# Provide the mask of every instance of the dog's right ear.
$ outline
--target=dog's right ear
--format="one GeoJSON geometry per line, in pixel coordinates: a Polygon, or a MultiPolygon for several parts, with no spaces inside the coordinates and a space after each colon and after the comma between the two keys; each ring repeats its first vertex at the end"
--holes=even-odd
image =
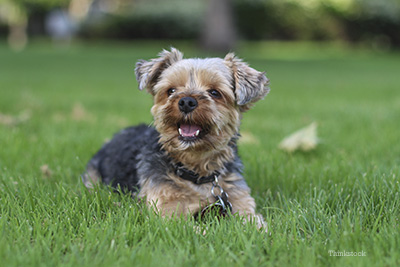
{"type": "Polygon", "coordinates": [[[233,80],[233,85],[234,91],[236,98],[236,102],[240,108],[241,111],[243,112],[247,110],[251,107],[253,103],[265,97],[265,96],[269,91],[269,79],[266,77],[264,72],[260,72],[248,66],[248,64],[244,62],[240,59],[236,57],[232,52],[226,55],[224,60],[226,65],[232,70],[233,80]]]}
{"type": "Polygon", "coordinates": [[[149,61],[143,60],[139,60],[136,64],[135,72],[137,81],[138,82],[138,86],[140,90],[147,89],[148,93],[154,94],[153,90],[153,86],[157,83],[158,79],[162,72],[174,63],[183,59],[183,54],[178,50],[174,48],[171,48],[171,51],[164,50],[159,53],[159,57],[149,61]]]}

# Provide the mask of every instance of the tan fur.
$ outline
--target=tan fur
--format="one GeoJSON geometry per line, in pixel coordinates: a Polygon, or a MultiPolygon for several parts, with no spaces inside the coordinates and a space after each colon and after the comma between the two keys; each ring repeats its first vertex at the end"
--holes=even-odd
{"type": "MultiPolygon", "coordinates": [[[[156,187],[152,186],[147,182],[142,185],[139,196],[141,198],[145,198],[148,204],[155,207],[162,215],[185,214],[194,214],[198,212],[206,206],[214,202],[214,198],[211,193],[212,184],[211,183],[200,185],[196,185],[189,181],[185,181],[173,174],[169,174],[169,179],[175,183],[168,184],[156,187]]],[[[229,200],[233,206],[232,212],[242,215],[255,214],[255,204],[254,200],[250,195],[250,189],[244,190],[229,182],[240,180],[242,178],[233,175],[222,178],[219,184],[229,196],[229,200]]]]}
{"type": "Polygon", "coordinates": [[[93,189],[95,185],[99,184],[101,181],[101,177],[96,169],[89,167],[82,177],[82,181],[83,181],[85,186],[90,189],[93,189]]]}

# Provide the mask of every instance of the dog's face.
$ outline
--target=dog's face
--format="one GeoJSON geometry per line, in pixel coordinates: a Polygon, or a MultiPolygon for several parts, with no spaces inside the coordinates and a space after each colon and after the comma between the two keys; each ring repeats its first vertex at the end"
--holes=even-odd
{"type": "Polygon", "coordinates": [[[265,96],[269,90],[267,86],[268,80],[263,73],[254,70],[238,59],[233,54],[229,54],[223,59],[217,58],[195,59],[183,59],[182,53],[175,49],[171,49],[171,52],[167,51],[160,52],[159,58],[148,61],[139,61],[136,66],[136,74],[140,89],[146,89],[154,96],[154,104],[151,110],[154,120],[154,124],[160,135],[160,142],[167,151],[185,150],[196,151],[212,151],[219,150],[228,145],[229,141],[236,137],[239,131],[241,113],[249,108],[251,104],[265,96]]]}

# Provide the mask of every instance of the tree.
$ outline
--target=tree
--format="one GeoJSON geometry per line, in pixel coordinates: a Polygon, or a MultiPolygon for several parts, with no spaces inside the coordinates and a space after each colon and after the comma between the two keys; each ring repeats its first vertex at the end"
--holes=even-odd
{"type": "Polygon", "coordinates": [[[235,44],[236,40],[236,29],[234,25],[233,16],[233,7],[232,0],[209,0],[206,12],[204,23],[204,29],[201,40],[203,47],[209,50],[221,52],[227,52],[233,48],[235,44]]]}

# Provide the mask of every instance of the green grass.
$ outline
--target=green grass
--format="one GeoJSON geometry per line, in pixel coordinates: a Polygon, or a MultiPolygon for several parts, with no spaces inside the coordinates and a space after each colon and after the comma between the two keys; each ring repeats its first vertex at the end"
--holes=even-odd
{"type": "MultiPolygon", "coordinates": [[[[245,176],[258,205],[258,211],[264,215],[269,225],[269,234],[260,233],[251,225],[244,225],[236,218],[199,224],[190,219],[164,220],[135,203],[127,196],[111,193],[104,187],[91,194],[83,188],[79,176],[91,156],[107,138],[123,127],[141,122],[150,123],[151,97],[138,91],[133,69],[137,59],[154,57],[162,48],[169,48],[169,43],[138,42],[129,44],[74,44],[69,50],[57,49],[43,43],[35,43],[19,54],[10,52],[4,43],[0,43],[0,255],[1,266],[122,266],[126,265],[155,266],[225,266],[229,264],[235,266],[315,266],[394,266],[400,264],[399,203],[400,141],[400,54],[375,52],[360,48],[302,43],[243,43],[237,53],[258,70],[266,70],[271,82],[271,93],[243,117],[242,132],[253,134],[253,142],[241,143],[239,151],[245,165],[245,176]],[[314,152],[286,154],[276,147],[284,136],[314,121],[318,122],[321,143],[314,152]],[[329,257],[329,250],[365,252],[365,257],[329,257]],[[40,168],[47,164],[51,172],[46,174],[40,168]],[[205,227],[209,227],[205,235],[197,233],[205,227]]],[[[173,43],[188,56],[205,56],[188,43],[173,43]]]]}

